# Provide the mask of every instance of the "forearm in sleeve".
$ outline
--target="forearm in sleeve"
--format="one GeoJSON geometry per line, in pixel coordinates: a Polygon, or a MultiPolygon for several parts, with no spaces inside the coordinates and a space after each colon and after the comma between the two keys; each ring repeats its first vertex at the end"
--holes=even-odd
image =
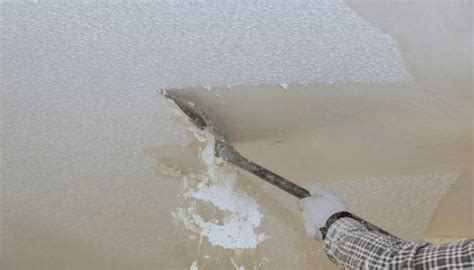
{"type": "Polygon", "coordinates": [[[474,239],[469,239],[462,240],[453,243],[439,244],[408,242],[398,240],[382,234],[371,232],[359,222],[350,218],[341,218],[331,225],[324,240],[325,251],[331,261],[335,262],[345,269],[454,269],[473,269],[474,239]]]}

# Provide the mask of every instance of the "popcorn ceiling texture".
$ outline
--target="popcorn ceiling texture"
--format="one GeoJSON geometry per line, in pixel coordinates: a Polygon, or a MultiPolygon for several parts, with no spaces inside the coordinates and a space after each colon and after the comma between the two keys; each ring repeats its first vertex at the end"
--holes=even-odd
{"type": "Polygon", "coordinates": [[[212,86],[314,82],[332,83],[339,82],[398,82],[410,80],[390,36],[384,33],[360,17],[341,0],[297,1],[209,1],[118,1],[54,2],[24,3],[6,2],[2,4],[9,11],[3,13],[2,25],[3,61],[26,68],[33,76],[41,76],[43,84],[50,84],[54,81],[70,79],[85,84],[94,82],[105,83],[115,79],[128,85],[157,89],[205,86],[212,86]]]}

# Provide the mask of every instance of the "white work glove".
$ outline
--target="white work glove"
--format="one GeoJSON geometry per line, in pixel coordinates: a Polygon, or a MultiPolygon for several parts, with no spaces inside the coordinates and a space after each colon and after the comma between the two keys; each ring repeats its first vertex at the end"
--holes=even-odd
{"type": "Polygon", "coordinates": [[[312,185],[309,189],[311,196],[300,200],[300,205],[303,212],[304,223],[307,233],[311,235],[314,239],[321,240],[322,238],[321,233],[319,229],[325,226],[328,219],[335,213],[339,212],[348,211],[342,200],[337,197],[332,193],[324,189],[317,185],[312,185]]]}

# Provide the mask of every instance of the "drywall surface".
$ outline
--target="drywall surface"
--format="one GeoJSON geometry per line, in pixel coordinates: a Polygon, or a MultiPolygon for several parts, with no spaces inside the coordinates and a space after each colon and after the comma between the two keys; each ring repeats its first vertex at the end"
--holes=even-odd
{"type": "Polygon", "coordinates": [[[129,81],[147,88],[170,88],[303,82],[390,82],[411,81],[403,65],[392,38],[360,17],[341,0],[295,1],[277,1],[101,1],[23,2],[3,2],[3,23],[2,39],[4,60],[19,65],[47,81],[53,79],[48,76],[53,70],[60,71],[60,76],[80,80],[94,80],[94,76],[100,76],[101,80],[122,77],[121,81],[129,81]]]}
{"type": "MultiPolygon", "coordinates": [[[[178,59],[187,47],[179,54],[164,53],[176,50],[162,48],[157,12],[163,18],[177,17],[159,13],[157,3],[38,3],[2,2],[1,96],[2,138],[1,250],[0,269],[242,269],[336,269],[326,258],[320,245],[305,234],[297,202],[294,198],[239,170],[232,191],[254,200],[261,217],[253,233],[266,236],[254,246],[232,249],[211,241],[200,229],[193,231],[179,217],[178,209],[188,210],[195,200],[197,213],[207,222],[233,215],[219,209],[215,203],[192,196],[193,179],[184,180],[181,175],[160,165],[162,153],[175,153],[174,166],[197,169],[195,164],[182,156],[198,154],[187,126],[176,119],[171,105],[155,92],[158,88],[180,86],[173,82],[199,83],[207,60],[220,59],[213,64],[228,63],[220,58],[178,59]],[[171,63],[171,58],[185,66],[170,68],[159,63],[171,63]]],[[[238,150],[248,157],[303,186],[316,181],[341,195],[354,212],[406,239],[418,240],[428,236],[444,236],[448,229],[450,239],[472,236],[472,184],[458,184],[472,181],[471,7],[469,2],[423,1],[419,3],[349,1],[358,16],[373,25],[374,39],[385,49],[390,40],[381,31],[391,36],[414,83],[392,84],[295,84],[291,82],[310,80],[309,75],[302,78],[264,77],[280,67],[290,74],[297,74],[318,65],[312,58],[282,57],[282,50],[292,51],[285,36],[281,39],[284,50],[275,45],[264,52],[280,52],[279,60],[300,59],[302,64],[286,63],[265,66],[270,72],[258,70],[266,82],[290,82],[286,89],[269,85],[189,90],[182,92],[205,106],[238,150]],[[454,213],[448,217],[463,216],[463,222],[438,223],[447,212],[454,213]],[[434,211],[436,218],[428,222],[434,211]]],[[[306,6],[296,9],[296,2],[285,14],[274,19],[296,27],[294,14],[306,14],[306,6]]],[[[232,76],[255,84],[246,73],[259,63],[250,61],[232,72],[232,76]]],[[[339,2],[320,2],[334,7],[337,12],[355,15],[339,2]]],[[[390,68],[383,68],[391,78],[403,73],[388,61],[390,68]]],[[[267,10],[253,9],[232,13],[231,19],[255,10],[263,14],[274,14],[267,10]]],[[[229,77],[217,70],[207,77],[228,82],[229,77]]],[[[304,38],[317,36],[288,34],[306,44],[304,38]]],[[[364,79],[379,80],[380,74],[365,75],[364,79]]],[[[293,28],[294,32],[306,33],[307,28],[293,28]]],[[[192,46],[209,41],[199,38],[192,46]]],[[[361,78],[357,68],[351,76],[361,78]]],[[[270,45],[277,38],[267,36],[270,45]]]]}

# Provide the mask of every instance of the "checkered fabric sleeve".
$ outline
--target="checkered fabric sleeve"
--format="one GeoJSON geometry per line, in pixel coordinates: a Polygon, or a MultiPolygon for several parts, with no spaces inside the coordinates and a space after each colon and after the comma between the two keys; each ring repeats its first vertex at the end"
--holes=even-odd
{"type": "Polygon", "coordinates": [[[381,234],[370,231],[356,220],[349,218],[341,218],[331,225],[324,240],[325,251],[331,261],[340,265],[342,269],[427,269],[474,269],[474,239],[466,239],[451,243],[438,244],[407,242],[401,240],[397,240],[381,234]]]}

